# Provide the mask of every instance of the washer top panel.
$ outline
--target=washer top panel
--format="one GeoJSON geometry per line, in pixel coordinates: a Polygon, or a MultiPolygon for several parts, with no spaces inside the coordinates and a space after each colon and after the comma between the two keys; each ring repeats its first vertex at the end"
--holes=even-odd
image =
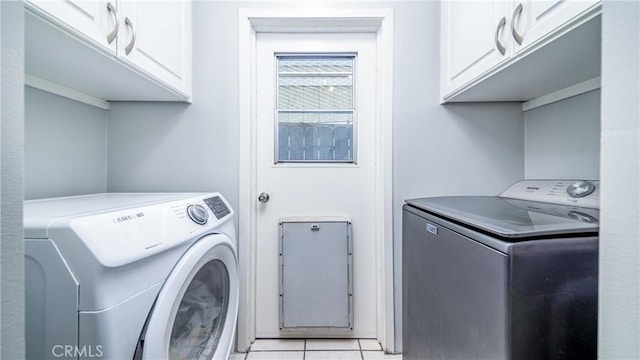
{"type": "Polygon", "coordinates": [[[234,212],[220,193],[176,193],[154,194],[108,193],[73,197],[26,201],[24,205],[24,217],[25,239],[51,239],[62,249],[62,243],[70,243],[69,250],[64,256],[69,257],[70,252],[76,253],[83,244],[102,266],[113,267],[122,266],[146,258],[195,239],[221,226],[232,218],[234,212]],[[207,219],[203,222],[197,223],[189,216],[188,210],[193,207],[200,209],[200,216],[207,219]],[[213,200],[220,211],[215,215],[204,202],[213,200]]]}
{"type": "Polygon", "coordinates": [[[587,208],[599,209],[600,193],[600,182],[596,180],[523,180],[512,185],[498,196],[507,198],[557,204],[587,208]]]}
{"type": "Polygon", "coordinates": [[[93,214],[116,211],[122,209],[147,205],[162,202],[166,202],[193,197],[200,195],[193,193],[100,193],[95,194],[28,200],[24,202],[24,218],[25,238],[47,238],[47,227],[52,221],[63,218],[75,217],[93,214]]]}
{"type": "Polygon", "coordinates": [[[592,233],[599,232],[599,210],[595,209],[505,198],[494,196],[455,196],[453,197],[436,197],[406,200],[409,205],[492,234],[515,241],[532,237],[592,233]]]}

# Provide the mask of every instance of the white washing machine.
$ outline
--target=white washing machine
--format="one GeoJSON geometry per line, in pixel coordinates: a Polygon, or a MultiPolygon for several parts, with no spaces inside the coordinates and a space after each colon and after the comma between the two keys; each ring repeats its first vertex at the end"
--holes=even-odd
{"type": "Polygon", "coordinates": [[[26,293],[26,338],[28,359],[102,358],[111,359],[226,359],[232,347],[238,312],[238,272],[232,209],[224,197],[217,193],[199,194],[171,193],[155,194],[106,193],[102,194],[26,201],[24,209],[26,293]]]}

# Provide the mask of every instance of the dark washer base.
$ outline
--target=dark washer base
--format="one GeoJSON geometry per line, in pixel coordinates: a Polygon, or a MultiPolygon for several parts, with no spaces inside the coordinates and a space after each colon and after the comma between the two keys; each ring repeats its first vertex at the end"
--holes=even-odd
{"type": "Polygon", "coordinates": [[[597,307],[597,237],[523,241],[507,244],[498,251],[486,245],[500,240],[450,222],[405,204],[403,215],[403,358],[420,360],[435,359],[596,359],[597,307]]]}

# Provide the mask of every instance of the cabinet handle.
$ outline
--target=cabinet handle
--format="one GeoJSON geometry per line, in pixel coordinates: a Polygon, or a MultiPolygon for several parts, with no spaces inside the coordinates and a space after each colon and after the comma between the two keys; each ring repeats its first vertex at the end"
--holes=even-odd
{"type": "Polygon", "coordinates": [[[503,28],[505,27],[506,23],[506,19],[507,18],[503,17],[502,18],[498,24],[496,29],[495,36],[495,43],[497,48],[502,55],[505,55],[506,51],[506,49],[501,43],[499,39],[499,35],[503,28]]]}
{"type": "Polygon", "coordinates": [[[114,19],[115,25],[113,29],[107,36],[107,40],[110,45],[116,37],[118,31],[119,25],[116,9],[110,1],[107,5],[107,9],[114,19]]]}
{"type": "Polygon", "coordinates": [[[521,2],[515,9],[512,16],[511,23],[511,29],[512,35],[518,44],[521,45],[523,41],[523,37],[519,34],[515,28],[516,26],[516,20],[521,14],[523,10],[523,6],[521,2]]]}
{"type": "Polygon", "coordinates": [[[126,46],[125,50],[125,54],[128,55],[132,50],[134,46],[136,40],[136,36],[132,21],[127,17],[125,17],[125,25],[129,27],[131,29],[132,37],[130,43],[126,46]]]}

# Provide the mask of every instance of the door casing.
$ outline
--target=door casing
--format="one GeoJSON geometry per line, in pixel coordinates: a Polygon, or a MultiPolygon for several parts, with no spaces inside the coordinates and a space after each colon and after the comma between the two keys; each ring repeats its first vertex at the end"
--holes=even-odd
{"type": "Polygon", "coordinates": [[[376,147],[376,180],[375,189],[376,265],[380,270],[377,274],[377,337],[386,353],[395,353],[396,344],[394,289],[392,166],[393,34],[393,9],[339,9],[239,9],[239,209],[238,213],[239,225],[238,235],[239,245],[240,300],[237,343],[238,351],[246,352],[255,338],[256,255],[257,183],[256,160],[256,91],[256,37],[258,32],[276,32],[287,33],[306,32],[333,33],[338,32],[375,33],[377,49],[377,71],[375,125],[376,147]]]}

